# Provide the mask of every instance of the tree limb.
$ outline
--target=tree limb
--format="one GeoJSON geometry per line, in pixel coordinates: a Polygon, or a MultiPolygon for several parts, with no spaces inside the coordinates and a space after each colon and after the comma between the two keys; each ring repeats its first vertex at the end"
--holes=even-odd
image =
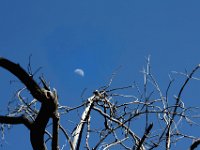
{"type": "Polygon", "coordinates": [[[29,129],[31,129],[32,123],[31,121],[27,119],[23,114],[22,116],[16,117],[4,116],[0,116],[0,123],[5,124],[10,124],[14,125],[19,124],[23,124],[29,129]]]}
{"type": "Polygon", "coordinates": [[[81,142],[81,138],[83,130],[85,124],[87,119],[88,119],[91,109],[92,109],[95,98],[95,95],[91,96],[89,99],[88,97],[88,102],[89,102],[87,107],[85,109],[83,113],[82,114],[81,120],[79,124],[78,123],[77,127],[73,133],[74,137],[72,144],[73,144],[73,149],[74,149],[78,150],[81,142]]]}
{"type": "Polygon", "coordinates": [[[41,102],[45,99],[45,95],[44,94],[39,86],[29,74],[18,64],[16,64],[2,57],[0,57],[0,67],[1,67],[7,70],[17,77],[27,88],[31,93],[32,96],[36,99],[41,102]]]}
{"type": "Polygon", "coordinates": [[[197,148],[200,144],[200,139],[196,140],[190,147],[190,150],[193,150],[197,148]]]}

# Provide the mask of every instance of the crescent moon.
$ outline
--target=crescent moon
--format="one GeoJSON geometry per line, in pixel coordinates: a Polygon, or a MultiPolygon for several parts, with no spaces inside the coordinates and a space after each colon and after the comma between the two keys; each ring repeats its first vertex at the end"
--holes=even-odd
{"type": "Polygon", "coordinates": [[[78,68],[74,70],[74,73],[82,77],[84,77],[84,73],[83,69],[80,69],[78,68]]]}

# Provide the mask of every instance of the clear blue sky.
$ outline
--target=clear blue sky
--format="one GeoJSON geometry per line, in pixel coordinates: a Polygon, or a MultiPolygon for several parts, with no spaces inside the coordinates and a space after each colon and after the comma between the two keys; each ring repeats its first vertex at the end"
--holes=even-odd
{"type": "MultiPolygon", "coordinates": [[[[75,1],[71,0],[61,0],[57,1],[47,0],[35,2],[27,0],[7,1],[0,1],[0,55],[20,63],[23,67],[27,67],[29,54],[32,54],[32,65],[34,71],[42,65],[42,70],[38,73],[44,73],[47,79],[51,81],[51,86],[57,88],[60,96],[61,103],[65,105],[75,105],[81,102],[80,96],[83,89],[88,87],[88,95],[96,88],[106,84],[111,74],[117,67],[122,66],[113,85],[117,86],[128,85],[134,81],[142,81],[142,75],[140,72],[145,64],[145,57],[151,54],[152,67],[163,89],[167,86],[168,80],[168,73],[173,70],[182,71],[193,68],[196,64],[200,63],[200,1],[196,0],[191,1],[183,0],[170,0],[166,1],[156,0],[128,0],[124,1],[120,0],[79,0],[75,1]],[[85,72],[85,77],[80,77],[73,73],[76,68],[83,68],[85,72]]],[[[28,134],[22,128],[17,128],[9,131],[6,135],[6,143],[1,149],[30,149],[28,141],[28,134]],[[24,135],[19,135],[16,129],[21,130],[24,135]]],[[[13,96],[12,91],[7,95],[4,86],[10,88],[8,74],[1,69],[0,71],[1,87],[1,103],[4,104],[13,96]]],[[[200,83],[192,86],[184,96],[190,98],[191,104],[200,105],[199,100],[200,96],[197,92],[194,97],[192,93],[200,87],[200,83]]]]}

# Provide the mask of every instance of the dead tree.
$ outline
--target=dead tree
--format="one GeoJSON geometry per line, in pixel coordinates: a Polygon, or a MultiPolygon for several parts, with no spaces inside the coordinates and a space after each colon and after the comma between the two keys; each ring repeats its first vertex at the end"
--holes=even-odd
{"type": "Polygon", "coordinates": [[[171,104],[170,100],[169,91],[174,81],[172,78],[169,83],[165,92],[162,92],[158,83],[151,71],[150,62],[148,57],[146,68],[143,70],[144,82],[142,90],[137,83],[133,83],[132,85],[118,88],[111,88],[111,85],[114,75],[112,76],[108,85],[94,91],[90,97],[86,99],[83,103],[77,106],[73,107],[64,106],[58,103],[58,97],[55,89],[51,89],[43,77],[40,77],[40,84],[36,82],[36,81],[31,74],[26,72],[21,66],[1,57],[0,60],[0,66],[10,72],[15,76],[26,86],[17,92],[17,97],[20,103],[20,104],[13,109],[10,109],[8,114],[4,116],[0,116],[0,124],[23,124],[30,132],[30,141],[34,150],[45,150],[49,149],[58,150],[68,149],[75,150],[84,149],[93,150],[101,149],[105,150],[113,148],[127,149],[130,150],[149,150],[159,148],[170,150],[179,139],[187,139],[195,141],[190,147],[191,150],[195,149],[199,144],[199,138],[186,133],[180,132],[179,125],[182,120],[191,121],[191,118],[186,113],[191,110],[191,107],[186,107],[182,99],[182,94],[185,88],[191,79],[194,79],[193,75],[200,67],[199,65],[192,70],[190,74],[185,74],[186,78],[175,98],[175,103],[171,104]],[[27,102],[22,95],[24,91],[29,91],[33,98],[32,100],[27,102]],[[67,141],[64,143],[59,143],[59,129],[62,133],[67,141]],[[122,91],[123,92],[130,89],[135,91],[135,93],[127,94],[118,94],[122,91]],[[67,119],[68,115],[74,116],[77,119],[73,121],[67,119]],[[41,103],[41,107],[38,109],[34,106],[37,102],[41,103]],[[68,120],[67,124],[60,123],[63,118],[68,120]],[[51,147],[47,148],[46,143],[51,141],[51,147]],[[135,127],[139,123],[141,128],[135,127]],[[96,119],[101,121],[98,122],[92,121],[96,119]],[[80,116],[77,112],[82,112],[80,116]],[[72,125],[68,126],[66,125],[71,123],[72,125]],[[49,126],[51,126],[51,132],[49,126]]]}

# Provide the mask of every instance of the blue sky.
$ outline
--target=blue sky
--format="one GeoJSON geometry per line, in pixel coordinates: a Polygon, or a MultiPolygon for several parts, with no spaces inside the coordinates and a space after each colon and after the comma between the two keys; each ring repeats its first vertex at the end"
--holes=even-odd
{"type": "MultiPolygon", "coordinates": [[[[128,85],[136,81],[142,81],[142,75],[140,72],[145,64],[145,57],[151,54],[152,67],[163,90],[167,86],[168,80],[168,73],[173,70],[179,71],[190,70],[200,62],[200,8],[200,1],[196,0],[191,1],[181,0],[172,1],[148,0],[128,0],[124,1],[120,0],[91,0],[83,1],[61,0],[57,1],[47,0],[35,2],[27,0],[21,0],[17,1],[0,1],[0,55],[19,63],[26,69],[29,55],[33,54],[31,60],[33,71],[41,66],[42,70],[38,73],[44,73],[47,79],[51,82],[51,86],[57,88],[60,96],[61,103],[65,105],[75,105],[81,102],[80,96],[83,89],[88,87],[88,96],[95,89],[107,83],[113,71],[120,66],[122,67],[113,83],[116,86],[128,85]],[[82,68],[85,72],[85,77],[80,77],[73,73],[75,68],[82,68]]],[[[7,133],[7,142],[2,149],[13,149],[13,146],[26,149],[29,148],[28,138],[28,133],[22,132],[27,136],[21,136],[17,139],[17,132],[15,128],[7,133]],[[15,141],[11,137],[16,137],[15,141]],[[27,141],[23,142],[24,138],[27,141]]],[[[2,85],[0,88],[3,93],[1,101],[2,105],[7,103],[4,101],[12,97],[12,91],[6,95],[5,87],[10,89],[9,80],[13,77],[1,69],[0,74],[2,85]]],[[[189,89],[185,96],[193,99],[190,104],[200,105],[198,92],[199,84],[195,84],[189,89]],[[196,95],[191,94],[195,91],[196,95]]]]}

